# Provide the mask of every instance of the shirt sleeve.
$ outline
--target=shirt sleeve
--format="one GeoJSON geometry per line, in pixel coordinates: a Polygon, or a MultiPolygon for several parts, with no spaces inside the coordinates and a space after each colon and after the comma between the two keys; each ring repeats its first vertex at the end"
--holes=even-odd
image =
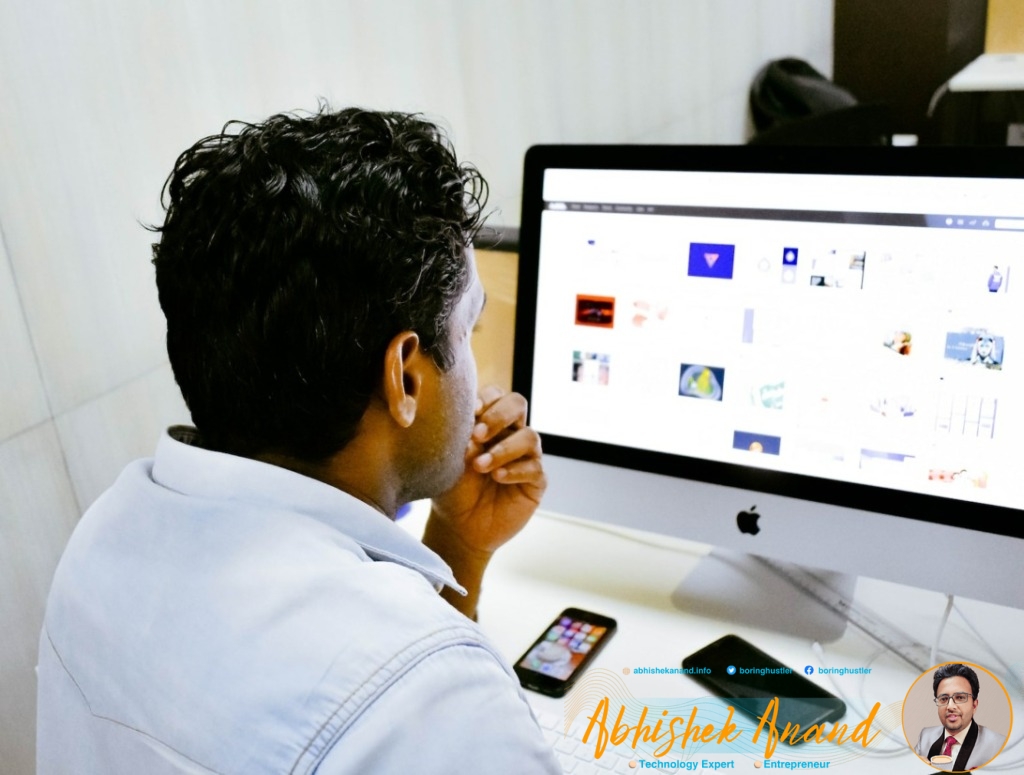
{"type": "Polygon", "coordinates": [[[413,772],[425,774],[476,775],[482,771],[495,775],[557,775],[562,772],[534,717],[521,689],[487,649],[459,644],[439,650],[419,661],[376,698],[335,742],[315,770],[318,775],[347,775],[357,772],[413,772]]]}

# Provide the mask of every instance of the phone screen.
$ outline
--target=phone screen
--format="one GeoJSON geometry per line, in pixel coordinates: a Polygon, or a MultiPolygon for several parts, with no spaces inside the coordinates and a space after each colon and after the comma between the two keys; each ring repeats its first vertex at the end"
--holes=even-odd
{"type": "Polygon", "coordinates": [[[599,651],[614,632],[616,624],[613,619],[579,609],[569,608],[561,613],[515,665],[515,671],[525,687],[556,696],[564,694],[574,681],[580,671],[599,651]]]}
{"type": "Polygon", "coordinates": [[[683,668],[710,668],[709,674],[693,674],[692,677],[718,695],[731,699],[735,707],[756,718],[762,715],[773,698],[778,698],[778,720],[780,724],[795,723],[806,729],[809,725],[835,721],[846,713],[845,703],[840,699],[738,636],[728,635],[684,658],[683,668]]]}

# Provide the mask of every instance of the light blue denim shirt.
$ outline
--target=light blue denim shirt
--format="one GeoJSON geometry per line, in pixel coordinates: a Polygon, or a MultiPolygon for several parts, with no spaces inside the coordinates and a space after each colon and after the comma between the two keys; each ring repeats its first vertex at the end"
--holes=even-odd
{"type": "Polygon", "coordinates": [[[459,588],[444,561],[373,508],[330,486],[278,467],[191,446],[187,429],[173,429],[160,440],[155,459],[134,462],[80,520],[58,567],[49,598],[39,650],[38,775],[204,773],[553,773],[560,772],[510,668],[476,625],[454,610],[436,593],[442,584],[459,588]]]}

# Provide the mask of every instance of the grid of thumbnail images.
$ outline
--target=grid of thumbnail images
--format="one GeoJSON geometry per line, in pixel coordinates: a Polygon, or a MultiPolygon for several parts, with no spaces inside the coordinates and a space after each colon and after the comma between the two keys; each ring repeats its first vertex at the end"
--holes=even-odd
{"type": "MultiPolygon", "coordinates": [[[[996,437],[998,407],[998,376],[980,377],[984,373],[1001,372],[1006,361],[1006,344],[999,314],[986,318],[986,300],[1009,294],[1011,284],[1010,262],[972,259],[973,268],[957,281],[955,293],[968,298],[977,324],[916,332],[911,326],[865,328],[872,358],[927,362],[945,370],[945,383],[924,390],[902,389],[898,384],[859,396],[865,410],[894,424],[914,420],[915,433],[989,439],[996,437]]],[[[574,314],[578,340],[588,344],[572,352],[572,379],[583,390],[603,390],[629,375],[616,373],[616,359],[622,355],[615,347],[629,347],[629,342],[611,333],[655,327],[679,313],[678,306],[623,290],[615,295],[576,292],[574,314]],[[594,337],[596,329],[610,332],[607,337],[594,337]]],[[[754,271],[769,275],[774,283],[838,291],[863,290],[867,279],[883,277],[893,257],[854,250],[803,250],[798,246],[786,246],[761,259],[754,271]]],[[[784,413],[788,403],[787,368],[792,366],[792,353],[781,359],[781,368],[770,378],[753,383],[733,378],[736,362],[678,362],[677,385],[666,385],[680,401],[724,402],[784,413]]],[[[679,276],[712,285],[689,288],[695,296],[733,278],[737,270],[736,245],[694,242],[681,248],[679,276]]],[[[762,455],[783,455],[787,440],[775,421],[732,429],[732,449],[762,455]]],[[[974,488],[986,488],[990,474],[974,460],[922,461],[924,474],[932,482],[956,482],[974,488]]],[[[860,469],[878,469],[914,460],[918,451],[864,446],[852,451],[836,448],[832,453],[839,462],[853,463],[860,469]]],[[[735,313],[742,343],[754,343],[754,310],[738,305],[735,313]]],[[[741,422],[757,414],[740,412],[736,416],[741,422]]],[[[805,363],[789,370],[805,369],[805,363]]]]}

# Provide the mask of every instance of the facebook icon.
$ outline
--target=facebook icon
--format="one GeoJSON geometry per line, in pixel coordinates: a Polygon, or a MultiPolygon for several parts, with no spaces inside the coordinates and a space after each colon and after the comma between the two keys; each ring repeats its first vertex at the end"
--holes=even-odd
{"type": "Polygon", "coordinates": [[[815,669],[811,666],[809,665],[805,667],[804,672],[809,676],[813,674],[815,669]]]}

